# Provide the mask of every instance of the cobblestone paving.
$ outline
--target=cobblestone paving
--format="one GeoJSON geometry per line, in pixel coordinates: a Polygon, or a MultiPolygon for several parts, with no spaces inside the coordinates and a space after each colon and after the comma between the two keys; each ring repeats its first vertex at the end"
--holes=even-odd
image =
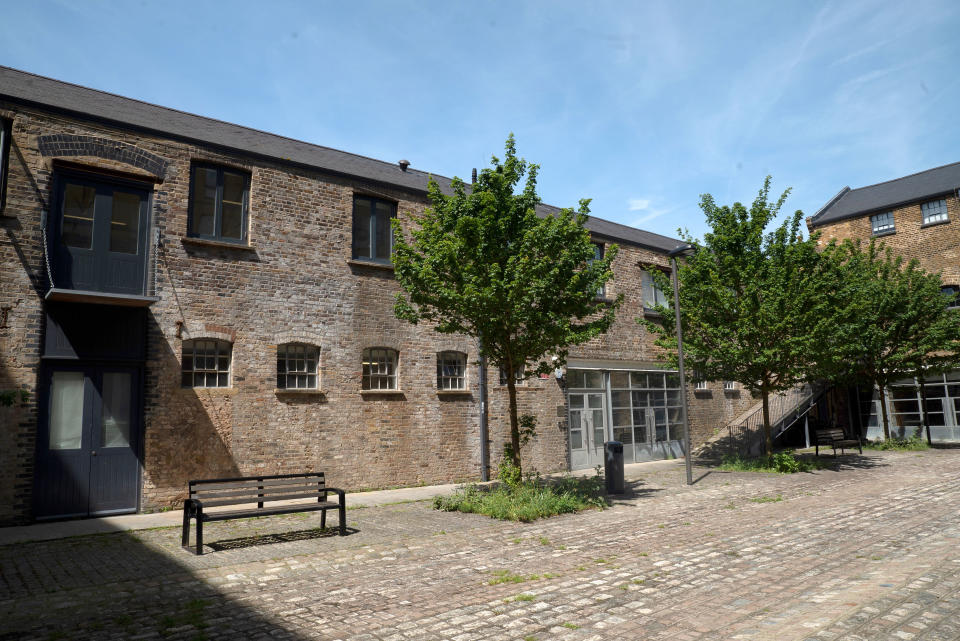
{"type": "Polygon", "coordinates": [[[960,639],[960,449],[918,453],[876,453],[841,458],[838,469],[790,476],[724,473],[695,468],[696,486],[683,486],[683,467],[650,473],[632,484],[632,493],[610,509],[560,517],[531,524],[501,523],[480,516],[435,512],[424,502],[347,511],[351,534],[343,538],[321,532],[317,513],[218,523],[206,527],[207,553],[199,558],[180,549],[177,527],[0,546],[0,639],[338,639],[346,641],[668,639],[672,641],[738,639],[820,641],[960,639]],[[496,582],[506,572],[520,582],[496,582]]]}

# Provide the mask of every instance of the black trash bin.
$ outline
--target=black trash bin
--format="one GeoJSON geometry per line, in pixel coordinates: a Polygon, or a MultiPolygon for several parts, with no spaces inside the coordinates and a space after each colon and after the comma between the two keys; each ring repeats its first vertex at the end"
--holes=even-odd
{"type": "Polygon", "coordinates": [[[617,441],[609,441],[604,444],[605,454],[605,470],[606,492],[609,494],[624,494],[624,467],[623,444],[617,441]]]}

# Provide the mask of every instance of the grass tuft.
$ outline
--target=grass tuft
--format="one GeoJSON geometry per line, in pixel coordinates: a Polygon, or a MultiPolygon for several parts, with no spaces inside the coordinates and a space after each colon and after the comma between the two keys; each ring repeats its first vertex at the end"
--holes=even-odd
{"type": "Polygon", "coordinates": [[[728,471],[758,472],[787,474],[788,473],[807,472],[823,468],[825,463],[816,459],[798,458],[790,451],[776,453],[769,457],[743,458],[738,455],[725,457],[718,469],[728,471]]]}
{"type": "MultiPolygon", "coordinates": [[[[459,488],[453,495],[436,497],[433,502],[434,509],[483,514],[497,519],[527,522],[542,518],[594,508],[603,509],[609,505],[603,493],[603,481],[602,477],[582,478],[566,477],[556,482],[545,482],[539,479],[531,479],[520,483],[513,487],[503,484],[491,487],[469,485],[459,488]]],[[[549,545],[549,541],[542,539],[541,545],[549,545]]]]}
{"type": "Polygon", "coordinates": [[[872,450],[883,451],[920,451],[929,449],[929,446],[925,438],[915,436],[908,439],[901,439],[893,438],[885,440],[871,441],[867,441],[863,443],[863,448],[872,450]]]}

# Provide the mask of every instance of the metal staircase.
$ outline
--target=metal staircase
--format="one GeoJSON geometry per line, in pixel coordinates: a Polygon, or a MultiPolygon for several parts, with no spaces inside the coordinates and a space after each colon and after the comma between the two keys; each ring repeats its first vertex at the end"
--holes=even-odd
{"type": "MultiPolygon", "coordinates": [[[[700,454],[739,454],[745,456],[758,455],[764,452],[762,400],[719,430],[716,435],[700,448],[700,454]]],[[[769,411],[772,437],[774,441],[808,413],[828,388],[825,384],[816,383],[800,385],[769,397],[769,411]]]]}

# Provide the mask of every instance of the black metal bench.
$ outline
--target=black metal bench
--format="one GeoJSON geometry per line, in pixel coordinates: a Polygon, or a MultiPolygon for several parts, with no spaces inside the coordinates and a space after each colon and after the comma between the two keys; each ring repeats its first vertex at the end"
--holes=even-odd
{"type": "Polygon", "coordinates": [[[338,510],[340,535],[346,535],[345,502],[345,491],[325,486],[324,473],[315,473],[195,480],[189,481],[189,497],[184,502],[182,546],[189,549],[189,531],[191,518],[196,520],[196,555],[203,554],[203,522],[321,510],[321,528],[326,528],[326,511],[334,509],[338,510]],[[239,509],[208,511],[204,509],[224,506],[247,506],[239,509]],[[328,501],[328,493],[336,493],[340,499],[336,502],[328,501]]]}
{"type": "Polygon", "coordinates": [[[837,448],[841,448],[841,453],[844,453],[844,449],[851,449],[855,446],[862,455],[862,445],[859,437],[853,439],[847,438],[843,430],[837,427],[818,429],[815,432],[816,444],[816,455],[819,456],[819,446],[831,447],[835,457],[837,448]]]}

